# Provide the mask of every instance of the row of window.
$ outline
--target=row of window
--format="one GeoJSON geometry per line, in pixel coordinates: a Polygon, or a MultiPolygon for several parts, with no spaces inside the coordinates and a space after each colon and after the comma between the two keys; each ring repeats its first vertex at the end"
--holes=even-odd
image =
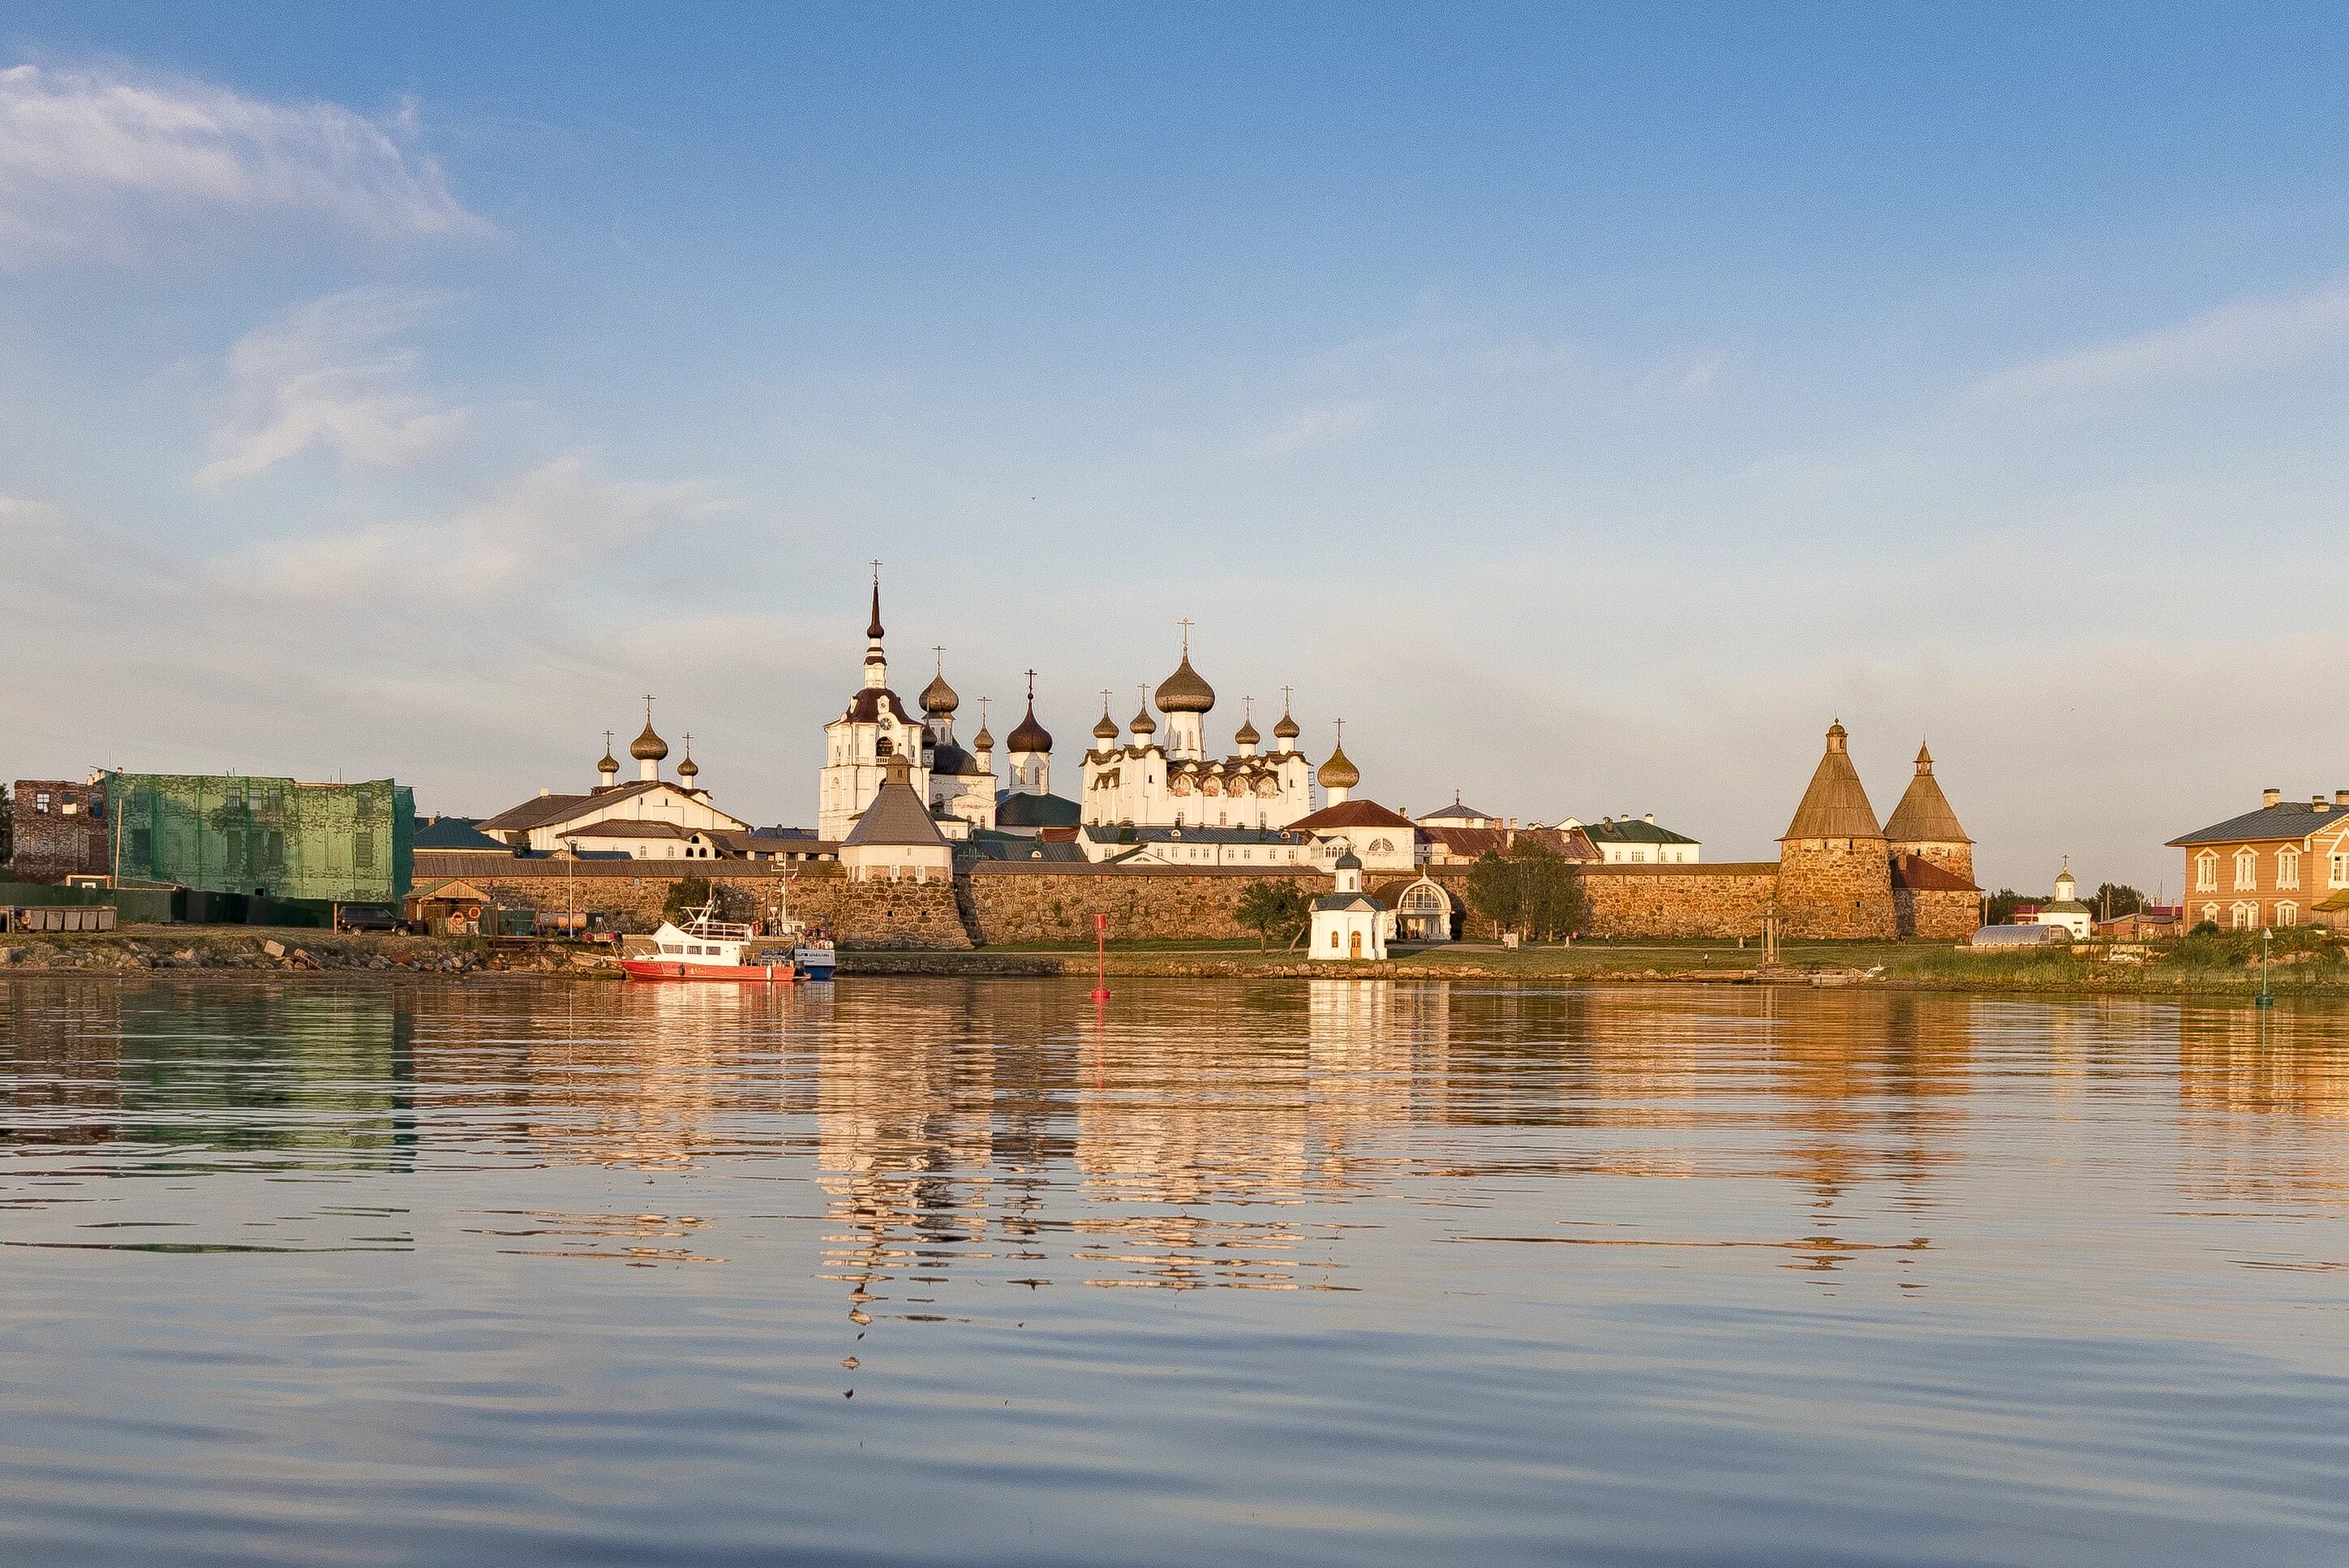
{"type": "MultiPolygon", "coordinates": [[[[2222,924],[2229,929],[2250,930],[2261,928],[2260,906],[2254,901],[2237,901],[2222,915],[2220,905],[2215,902],[2205,903],[2199,911],[2198,921],[2222,924]]],[[[2290,927],[2298,924],[2299,907],[2295,901],[2285,900],[2274,904],[2271,924],[2277,927],[2290,927]]]]}
{"type": "MultiPolygon", "coordinates": [[[[2288,845],[2274,851],[2274,888],[2296,889],[2301,887],[2301,851],[2288,845]]],[[[2245,846],[2233,853],[2233,888],[2237,890],[2255,890],[2259,886],[2259,851],[2245,846]]],[[[2220,856],[2217,851],[2205,849],[2195,857],[2195,891],[2210,892],[2219,890],[2220,856]]],[[[2349,888],[2349,852],[2334,852],[2328,856],[2327,887],[2333,889],[2349,888]]]]}

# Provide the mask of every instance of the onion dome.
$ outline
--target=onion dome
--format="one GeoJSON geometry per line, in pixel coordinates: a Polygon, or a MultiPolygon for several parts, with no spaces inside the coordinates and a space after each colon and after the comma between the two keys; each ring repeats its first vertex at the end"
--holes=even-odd
{"type": "Polygon", "coordinates": [[[1013,753],[1049,753],[1052,748],[1052,737],[1037,721],[1033,714],[1032,699],[1022,721],[1010,733],[1008,739],[1009,750],[1013,753]]]}
{"type": "Polygon", "coordinates": [[[1359,784],[1361,776],[1357,768],[1345,754],[1341,742],[1317,772],[1318,782],[1326,788],[1344,788],[1350,790],[1359,784]]]}
{"type": "Polygon", "coordinates": [[[1155,732],[1157,726],[1147,707],[1138,711],[1129,728],[1136,734],[1152,734],[1155,732]]]}
{"type": "Polygon", "coordinates": [[[1109,713],[1105,703],[1102,717],[1098,720],[1092,732],[1095,738],[1105,742],[1113,742],[1119,734],[1118,726],[1109,713]]]}
{"type": "Polygon", "coordinates": [[[1285,740],[1293,740],[1301,735],[1301,728],[1285,708],[1283,716],[1276,724],[1274,732],[1276,738],[1285,740]]]}
{"type": "Polygon", "coordinates": [[[994,739],[983,722],[981,727],[974,738],[972,742],[974,751],[981,753],[990,752],[994,746],[994,739]]]}
{"type": "Polygon", "coordinates": [[[1260,742],[1261,736],[1253,724],[1252,712],[1244,718],[1243,724],[1235,733],[1234,740],[1236,744],[1246,745],[1254,745],[1260,742]]]}
{"type": "Polygon", "coordinates": [[[632,743],[630,749],[631,756],[639,761],[661,761],[669,754],[667,743],[654,731],[648,712],[647,721],[644,729],[632,743]]]}
{"type": "Polygon", "coordinates": [[[944,679],[941,670],[926,687],[920,696],[921,706],[927,713],[952,714],[958,708],[959,698],[953,689],[944,679]]]}
{"type": "Polygon", "coordinates": [[[619,764],[612,753],[612,735],[606,732],[606,746],[605,753],[596,765],[596,771],[602,774],[616,774],[619,770],[619,764]]]}
{"type": "Polygon", "coordinates": [[[688,733],[685,738],[686,755],[676,771],[678,779],[688,783],[697,776],[700,771],[698,763],[693,760],[690,751],[691,739],[688,733]]]}
{"type": "Polygon", "coordinates": [[[1155,689],[1154,699],[1159,709],[1169,713],[1185,712],[1206,713],[1213,708],[1215,698],[1213,689],[1190,665],[1186,650],[1177,670],[1155,689]]]}

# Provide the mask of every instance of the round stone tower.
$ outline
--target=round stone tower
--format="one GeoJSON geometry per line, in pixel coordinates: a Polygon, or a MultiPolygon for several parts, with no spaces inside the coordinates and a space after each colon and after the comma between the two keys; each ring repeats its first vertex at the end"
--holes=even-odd
{"type": "Polygon", "coordinates": [[[1826,732],[1825,753],[1781,842],[1781,855],[1776,902],[1784,933],[1795,938],[1891,939],[1897,935],[1889,845],[1848,754],[1847,732],[1837,720],[1826,732]]]}
{"type": "Polygon", "coordinates": [[[1912,781],[1884,827],[1891,854],[1896,860],[1911,856],[1935,865],[1971,883],[1973,876],[1972,842],[1965,833],[1935,777],[1930,750],[1920,743],[1912,781]]]}

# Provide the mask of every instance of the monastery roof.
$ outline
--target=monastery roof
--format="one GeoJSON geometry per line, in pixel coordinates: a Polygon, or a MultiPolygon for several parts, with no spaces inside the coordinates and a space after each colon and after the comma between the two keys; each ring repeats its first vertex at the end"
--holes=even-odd
{"type": "Polygon", "coordinates": [[[1914,777],[1883,828],[1888,839],[1898,842],[1971,843],[1933,774],[1933,765],[1929,750],[1920,743],[1914,777]]]}
{"type": "Polygon", "coordinates": [[[1288,826],[1291,831],[1309,833],[1346,827],[1392,827],[1416,832],[1416,826],[1411,820],[1375,802],[1363,799],[1348,801],[1328,806],[1291,822],[1288,826]]]}
{"type": "Polygon", "coordinates": [[[1386,907],[1379,898],[1368,893],[1352,892],[1324,895],[1314,898],[1311,908],[1318,911],[1341,911],[1361,909],[1382,911],[1386,907]]]}
{"type": "Polygon", "coordinates": [[[658,789],[677,787],[663,781],[640,781],[585,794],[552,794],[535,796],[476,825],[483,834],[530,830],[562,821],[586,809],[602,809],[616,802],[658,789]]]}
{"type": "Polygon", "coordinates": [[[2327,804],[2286,801],[2231,818],[2168,841],[2168,846],[2283,839],[2299,840],[2325,828],[2340,826],[2349,820],[2349,809],[2327,804]]]}
{"type": "Polygon", "coordinates": [[[968,846],[977,858],[1013,863],[1030,862],[1090,864],[1081,846],[1072,842],[1049,840],[981,830],[973,834],[968,846]]]}
{"type": "Polygon", "coordinates": [[[691,838],[697,830],[686,828],[678,825],[646,819],[604,819],[567,831],[563,836],[595,838],[650,838],[683,840],[691,838]]]}
{"type": "Polygon", "coordinates": [[[481,832],[473,822],[463,818],[443,816],[418,820],[411,841],[413,848],[510,852],[511,846],[504,842],[481,832]]]}
{"type": "Polygon", "coordinates": [[[908,784],[892,781],[882,784],[871,805],[860,815],[853,830],[843,842],[843,847],[871,846],[947,846],[947,842],[940,833],[924,802],[908,784]]]}
{"type": "Polygon", "coordinates": [[[1383,904],[1389,907],[1398,907],[1402,893],[1423,881],[1443,895],[1448,905],[1456,905],[1460,900],[1436,878],[1420,874],[1389,877],[1371,886],[1368,890],[1383,904]]]}
{"type": "Polygon", "coordinates": [[[1463,805],[1455,795],[1454,803],[1424,815],[1417,820],[1423,824],[1454,822],[1464,826],[1495,819],[1493,814],[1463,805]]]}
{"type": "Polygon", "coordinates": [[[1601,821],[1598,824],[1582,824],[1581,828],[1593,844],[1696,844],[1698,840],[1643,820],[1626,818],[1601,821]]]}
{"type": "Polygon", "coordinates": [[[916,722],[896,694],[890,688],[860,688],[852,698],[843,711],[843,718],[856,722],[877,722],[885,711],[901,723],[910,724],[916,722]]]}
{"type": "Polygon", "coordinates": [[[1965,877],[1934,862],[1914,855],[1895,857],[1890,867],[1894,887],[1918,891],[1980,891],[1978,886],[1965,877]]]}
{"type": "Polygon", "coordinates": [[[931,772],[952,776],[975,776],[983,774],[988,771],[981,767],[975,757],[950,740],[934,748],[931,772]]]}
{"type": "MultiPolygon", "coordinates": [[[[1464,858],[1475,858],[1486,852],[1505,853],[1511,840],[1507,830],[1495,827],[1458,827],[1422,825],[1416,826],[1420,836],[1431,843],[1443,846],[1451,855],[1464,858]]],[[[1516,839],[1530,839],[1573,862],[1599,862],[1602,857],[1587,835],[1578,827],[1570,829],[1523,828],[1516,830],[1516,839]]]]}
{"type": "Polygon", "coordinates": [[[1827,732],[1826,751],[1788,827],[1780,841],[1822,838],[1879,838],[1884,836],[1846,748],[1847,733],[1838,721],[1827,732]]]}
{"type": "Polygon", "coordinates": [[[998,795],[996,816],[998,826],[1037,827],[1073,826],[1081,821],[1082,813],[1078,802],[1053,794],[1021,792],[1010,792],[998,795]]]}

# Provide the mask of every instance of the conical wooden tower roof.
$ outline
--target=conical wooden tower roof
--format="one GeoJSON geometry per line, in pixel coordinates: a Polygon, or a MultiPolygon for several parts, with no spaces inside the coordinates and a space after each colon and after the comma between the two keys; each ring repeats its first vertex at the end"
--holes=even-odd
{"type": "Polygon", "coordinates": [[[1837,720],[1826,732],[1826,752],[1781,842],[1813,838],[1882,838],[1883,833],[1846,749],[1847,732],[1837,720]]]}
{"type": "Polygon", "coordinates": [[[1933,774],[1933,763],[1928,749],[1920,743],[1914,777],[1884,828],[1887,838],[1896,842],[1920,843],[1971,843],[1933,774]]]}

